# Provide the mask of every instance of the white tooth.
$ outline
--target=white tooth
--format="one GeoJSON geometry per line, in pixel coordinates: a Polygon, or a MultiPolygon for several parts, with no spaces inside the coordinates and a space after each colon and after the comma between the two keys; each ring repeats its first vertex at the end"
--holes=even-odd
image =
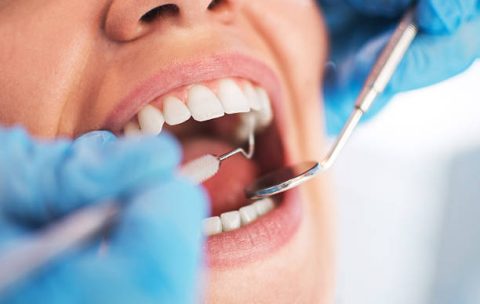
{"type": "Polygon", "coordinates": [[[258,215],[259,216],[264,215],[270,211],[274,208],[274,203],[270,198],[266,198],[256,202],[253,205],[255,208],[258,215]]]}
{"type": "Polygon", "coordinates": [[[220,217],[216,216],[215,217],[211,217],[203,220],[203,227],[204,235],[209,236],[223,232],[222,231],[222,223],[220,219],[220,217]]]}
{"type": "Polygon", "coordinates": [[[222,106],[219,100],[213,92],[208,88],[204,86],[200,85],[196,85],[189,89],[187,104],[189,109],[194,119],[198,121],[204,121],[224,116],[224,111],[222,106]]]}
{"type": "Polygon", "coordinates": [[[251,205],[250,205],[240,208],[239,211],[241,219],[242,225],[245,225],[253,221],[258,217],[257,212],[255,206],[251,205]]]}
{"type": "Polygon", "coordinates": [[[244,93],[246,96],[249,102],[251,109],[257,111],[261,109],[261,107],[258,96],[255,90],[251,84],[249,83],[248,83],[244,85],[244,93]]]}
{"type": "Polygon", "coordinates": [[[230,211],[232,212],[227,212],[220,215],[220,216],[222,223],[223,231],[229,231],[234,230],[240,228],[241,224],[240,212],[236,211],[230,211]]]}
{"type": "Polygon", "coordinates": [[[224,111],[228,114],[243,113],[250,111],[250,106],[248,101],[246,97],[238,85],[234,81],[229,79],[219,81],[218,96],[223,106],[224,111]]]}
{"type": "Polygon", "coordinates": [[[129,122],[124,128],[124,133],[125,137],[134,137],[141,136],[142,134],[140,128],[136,122],[129,122]]]}
{"type": "Polygon", "coordinates": [[[253,111],[248,113],[242,114],[240,116],[240,121],[236,129],[235,130],[235,138],[240,142],[244,142],[247,140],[251,130],[252,126],[252,123],[255,127],[255,129],[257,129],[257,125],[256,120],[257,120],[256,115],[253,111]]]}
{"type": "Polygon", "coordinates": [[[141,130],[143,134],[152,135],[158,135],[161,131],[163,127],[165,121],[163,116],[161,112],[156,108],[150,105],[146,105],[138,114],[138,119],[141,130]]]}
{"type": "Polygon", "coordinates": [[[163,112],[165,120],[168,125],[177,125],[182,123],[191,118],[191,114],[187,106],[179,99],[170,95],[169,97],[165,98],[163,102],[163,112]]]}
{"type": "Polygon", "coordinates": [[[263,127],[268,126],[271,122],[273,118],[273,113],[271,107],[270,100],[268,94],[264,89],[256,87],[258,88],[254,89],[256,90],[259,100],[261,107],[257,117],[259,126],[263,127]]]}

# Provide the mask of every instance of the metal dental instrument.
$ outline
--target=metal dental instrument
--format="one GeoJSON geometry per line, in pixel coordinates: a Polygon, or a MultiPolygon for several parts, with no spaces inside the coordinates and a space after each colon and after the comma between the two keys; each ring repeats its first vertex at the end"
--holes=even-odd
{"type": "MultiPolygon", "coordinates": [[[[15,283],[54,259],[68,251],[81,247],[85,242],[99,235],[113,223],[121,211],[121,206],[112,200],[92,206],[84,208],[48,227],[35,236],[17,242],[0,254],[0,295],[15,283]]],[[[199,184],[214,176],[218,171],[222,162],[238,154],[250,159],[253,155],[255,147],[255,140],[254,136],[255,126],[252,119],[249,123],[248,149],[240,148],[235,149],[218,157],[208,154],[192,161],[183,166],[180,170],[180,175],[189,179],[194,183],[199,184]]]]}
{"type": "Polygon", "coordinates": [[[369,109],[378,96],[382,94],[408,49],[416,36],[418,29],[414,22],[414,8],[410,8],[400,22],[385,48],[377,60],[358,97],[352,112],[335,143],[326,156],[321,162],[310,161],[279,169],[259,178],[250,186],[245,189],[248,198],[255,199],[259,199],[275,195],[281,193],[298,186],[309,180],[318,174],[327,170],[331,167],[346,144],[357,126],[361,118],[369,109]]]}
{"type": "Polygon", "coordinates": [[[255,149],[255,126],[253,118],[251,116],[247,123],[249,128],[248,141],[248,152],[243,148],[240,147],[222,155],[218,156],[208,154],[194,160],[183,166],[180,170],[180,175],[186,177],[196,184],[201,184],[215,175],[218,171],[222,162],[227,159],[228,159],[237,154],[241,155],[248,159],[252,159],[255,149]]]}

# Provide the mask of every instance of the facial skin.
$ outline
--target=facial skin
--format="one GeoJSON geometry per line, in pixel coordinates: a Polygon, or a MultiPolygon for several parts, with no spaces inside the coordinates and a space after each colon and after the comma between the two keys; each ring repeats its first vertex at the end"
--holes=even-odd
{"type": "MultiPolygon", "coordinates": [[[[171,64],[229,52],[241,52],[257,58],[272,68],[281,82],[285,115],[281,124],[286,125],[284,143],[290,147],[292,160],[320,159],[323,146],[323,123],[321,104],[319,100],[327,44],[324,23],[313,0],[224,0],[213,9],[208,10],[209,0],[141,0],[137,1],[119,0],[0,0],[0,103],[0,125],[23,125],[36,136],[50,138],[62,136],[75,137],[92,130],[100,129],[119,102],[129,91],[163,67],[171,64]],[[141,17],[150,10],[163,4],[176,4],[180,13],[165,14],[149,22],[140,21],[141,17]]],[[[207,303],[328,303],[332,301],[333,267],[331,219],[327,181],[322,176],[300,189],[303,217],[299,229],[289,242],[266,258],[237,267],[226,269],[208,269],[205,296],[207,303]]]]}

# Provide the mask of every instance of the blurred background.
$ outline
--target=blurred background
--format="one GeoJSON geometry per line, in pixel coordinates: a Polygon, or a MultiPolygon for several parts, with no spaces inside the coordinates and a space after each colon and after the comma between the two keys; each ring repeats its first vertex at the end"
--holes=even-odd
{"type": "Polygon", "coordinates": [[[332,170],[337,198],[337,304],[416,303],[426,304],[435,303],[480,304],[480,60],[466,72],[437,85],[397,96],[385,110],[372,121],[365,124],[357,131],[332,170]]]}

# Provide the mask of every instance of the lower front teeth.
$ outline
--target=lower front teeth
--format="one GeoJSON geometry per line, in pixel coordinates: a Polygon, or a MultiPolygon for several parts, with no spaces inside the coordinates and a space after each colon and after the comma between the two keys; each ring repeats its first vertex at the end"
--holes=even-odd
{"type": "Polygon", "coordinates": [[[241,224],[240,212],[236,211],[232,211],[221,214],[220,219],[221,217],[221,219],[223,231],[229,231],[234,230],[240,228],[241,224]]]}
{"type": "Polygon", "coordinates": [[[241,219],[242,225],[245,225],[255,220],[258,216],[257,210],[256,209],[254,205],[250,205],[240,208],[239,211],[241,219]]]}
{"type": "Polygon", "coordinates": [[[275,206],[273,200],[269,198],[266,198],[241,208],[237,211],[232,211],[224,213],[218,216],[208,218],[203,221],[203,230],[205,235],[209,236],[229,231],[235,230],[254,221],[259,217],[264,215],[273,210],[275,206]]]}

